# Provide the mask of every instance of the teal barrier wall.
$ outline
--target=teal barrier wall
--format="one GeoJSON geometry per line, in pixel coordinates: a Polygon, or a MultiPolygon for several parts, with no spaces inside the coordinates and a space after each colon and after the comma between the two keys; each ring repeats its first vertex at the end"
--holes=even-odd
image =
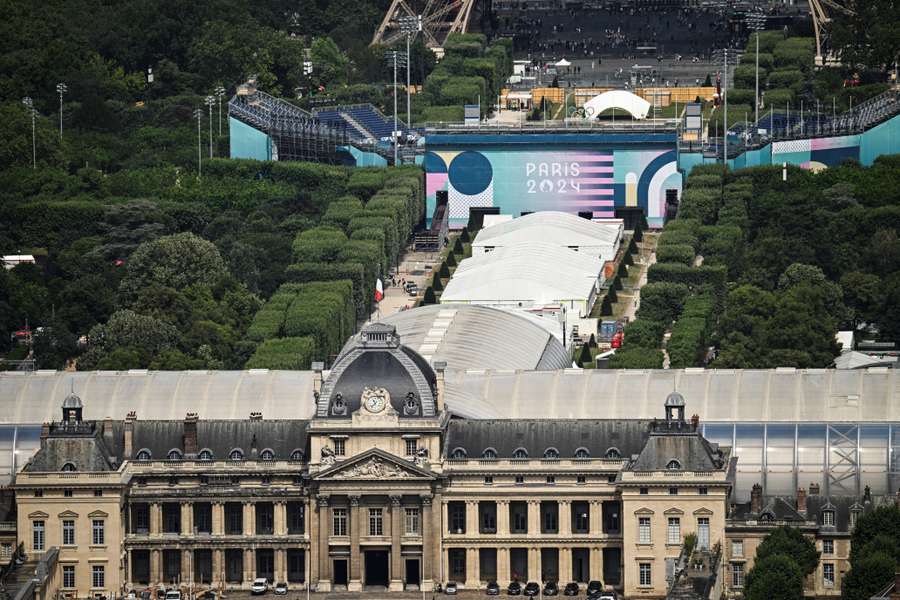
{"type": "Polygon", "coordinates": [[[260,160],[272,160],[271,145],[268,135],[232,117],[229,117],[230,153],[230,158],[240,158],[260,160]]]}
{"type": "Polygon", "coordinates": [[[363,151],[353,146],[343,146],[341,149],[348,151],[355,160],[355,166],[360,167],[388,167],[388,161],[383,157],[376,153],[363,151]]]}

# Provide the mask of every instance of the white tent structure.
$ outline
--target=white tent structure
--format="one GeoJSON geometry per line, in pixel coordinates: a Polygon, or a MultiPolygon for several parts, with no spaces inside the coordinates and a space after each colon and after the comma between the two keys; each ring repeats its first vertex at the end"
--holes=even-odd
{"type": "Polygon", "coordinates": [[[564,58],[555,63],[556,68],[557,67],[567,67],[571,66],[572,63],[564,58]]]}
{"type": "Polygon", "coordinates": [[[479,231],[472,245],[473,258],[505,246],[538,241],[546,242],[557,246],[593,256],[602,261],[613,260],[620,245],[624,231],[624,223],[620,220],[591,221],[573,214],[554,211],[543,211],[533,213],[488,227],[479,231]]]}
{"type": "Polygon", "coordinates": [[[614,108],[620,109],[625,111],[632,115],[634,119],[646,119],[651,106],[649,102],[638,96],[630,92],[619,90],[612,90],[598,95],[584,103],[585,114],[596,116],[609,109],[614,108]]]}

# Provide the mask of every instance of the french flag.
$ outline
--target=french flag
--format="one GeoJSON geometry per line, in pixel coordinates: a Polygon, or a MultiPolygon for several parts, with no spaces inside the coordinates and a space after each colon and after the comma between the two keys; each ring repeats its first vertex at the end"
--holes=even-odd
{"type": "Polygon", "coordinates": [[[376,302],[380,302],[384,296],[384,292],[382,280],[379,277],[376,282],[374,297],[376,302]]]}

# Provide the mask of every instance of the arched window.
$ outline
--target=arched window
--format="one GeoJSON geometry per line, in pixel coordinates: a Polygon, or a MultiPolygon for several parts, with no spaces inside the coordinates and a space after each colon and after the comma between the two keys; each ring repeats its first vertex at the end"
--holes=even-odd
{"type": "Polygon", "coordinates": [[[520,447],[515,449],[512,455],[513,459],[528,459],[528,453],[525,448],[520,447]]]}
{"type": "Polygon", "coordinates": [[[74,463],[70,462],[66,462],[62,467],[61,471],[66,472],[73,472],[77,471],[77,469],[74,463]]]}
{"type": "Polygon", "coordinates": [[[450,457],[452,459],[462,460],[467,458],[467,454],[466,450],[460,447],[457,447],[452,450],[450,457]]]}
{"type": "Polygon", "coordinates": [[[213,461],[214,456],[211,450],[207,448],[203,448],[198,454],[198,459],[202,461],[213,461]]]}
{"type": "Polygon", "coordinates": [[[148,461],[152,459],[152,454],[149,449],[144,448],[138,451],[136,455],[136,460],[143,461],[148,461]]]}
{"type": "Polygon", "coordinates": [[[681,470],[681,463],[676,459],[671,459],[667,464],[666,468],[668,469],[666,470],[681,470]]]}
{"type": "Polygon", "coordinates": [[[610,447],[606,452],[605,457],[606,459],[615,460],[621,459],[622,455],[619,449],[615,447],[610,447]]]}
{"type": "Polygon", "coordinates": [[[168,452],[167,457],[168,460],[183,460],[183,455],[181,451],[173,448],[168,452]]]}
{"type": "Polygon", "coordinates": [[[229,460],[238,461],[243,460],[244,456],[243,452],[240,448],[236,448],[231,450],[229,454],[229,460]]]}
{"type": "Polygon", "coordinates": [[[291,452],[290,459],[292,461],[302,461],[304,457],[304,455],[303,451],[299,449],[296,449],[291,452]]]}
{"type": "Polygon", "coordinates": [[[275,461],[275,454],[272,449],[266,448],[260,454],[260,459],[263,461],[275,461]]]}
{"type": "Polygon", "coordinates": [[[482,458],[488,460],[496,460],[498,456],[496,449],[489,447],[484,450],[482,454],[482,458]]]}
{"type": "Polygon", "coordinates": [[[542,458],[549,460],[554,460],[559,459],[559,451],[554,447],[548,447],[545,451],[542,458]]]}
{"type": "Polygon", "coordinates": [[[588,449],[584,447],[580,447],[575,450],[574,457],[577,459],[586,459],[590,458],[590,453],[588,449]]]}

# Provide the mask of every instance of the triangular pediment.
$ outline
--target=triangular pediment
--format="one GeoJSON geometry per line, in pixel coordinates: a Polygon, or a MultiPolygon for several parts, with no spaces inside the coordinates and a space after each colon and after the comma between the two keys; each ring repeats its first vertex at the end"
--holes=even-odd
{"type": "Polygon", "coordinates": [[[315,476],[316,480],[338,481],[343,480],[371,480],[375,481],[394,480],[432,480],[436,477],[429,471],[379,449],[371,449],[332,466],[320,472],[315,476]]]}
{"type": "Polygon", "coordinates": [[[59,519],[60,518],[76,518],[80,515],[70,510],[66,510],[58,514],[59,519]]]}

